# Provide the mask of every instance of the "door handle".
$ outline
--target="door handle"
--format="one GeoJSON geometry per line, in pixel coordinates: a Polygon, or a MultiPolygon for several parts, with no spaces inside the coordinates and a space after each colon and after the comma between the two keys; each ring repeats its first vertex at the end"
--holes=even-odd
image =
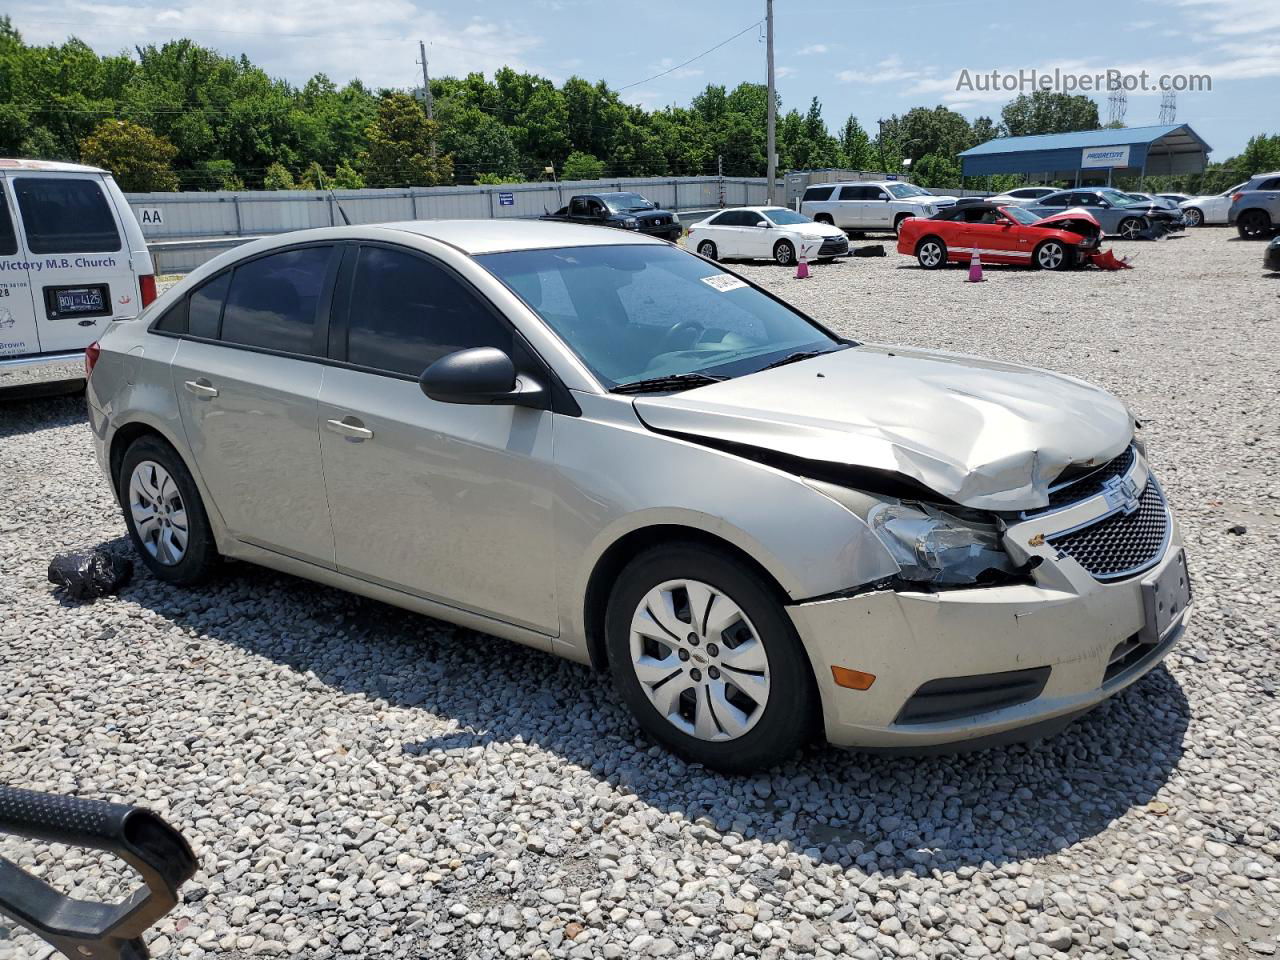
{"type": "Polygon", "coordinates": [[[211,399],[219,396],[219,391],[207,379],[202,378],[195,380],[191,380],[185,381],[185,387],[188,392],[202,399],[211,399]]]}
{"type": "Polygon", "coordinates": [[[328,429],[353,441],[360,441],[373,438],[375,432],[365,427],[356,417],[348,416],[340,420],[330,419],[325,422],[328,429]]]}

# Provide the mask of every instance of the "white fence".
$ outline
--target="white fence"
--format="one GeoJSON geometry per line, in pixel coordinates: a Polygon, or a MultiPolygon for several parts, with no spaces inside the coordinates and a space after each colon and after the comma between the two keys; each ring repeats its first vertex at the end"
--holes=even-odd
{"type": "Polygon", "coordinates": [[[431,219],[535,217],[565,205],[573,194],[636,190],[665,208],[680,211],[765,203],[766,193],[764,178],[690,177],[686,178],[647,178],[576,182],[339,191],[265,191],[126,194],[148,241],[222,237],[260,236],[306,228],[344,224],[343,212],[352,224],[431,219]]]}

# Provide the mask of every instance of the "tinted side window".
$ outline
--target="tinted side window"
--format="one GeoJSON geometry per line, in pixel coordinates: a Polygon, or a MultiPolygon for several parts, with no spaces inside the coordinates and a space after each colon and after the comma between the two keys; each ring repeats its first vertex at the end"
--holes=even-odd
{"type": "Polygon", "coordinates": [[[7,200],[4,195],[2,185],[4,181],[0,181],[0,255],[14,255],[17,251],[16,236],[8,206],[7,200]]]}
{"type": "Polygon", "coordinates": [[[864,188],[853,186],[845,186],[840,188],[839,200],[859,200],[865,198],[864,188]]]}
{"type": "Polygon", "coordinates": [[[332,252],[331,247],[310,247],[269,255],[237,266],[233,274],[222,319],[221,340],[228,342],[298,354],[311,354],[316,318],[332,252]]]}
{"type": "Polygon", "coordinates": [[[94,180],[35,177],[19,177],[13,181],[30,251],[34,254],[49,254],[116,251],[121,249],[121,241],[112,211],[100,184],[94,180]]]}
{"type": "Polygon", "coordinates": [[[803,196],[803,201],[825,201],[830,199],[834,191],[834,187],[826,186],[828,187],[811,187],[807,188],[803,196]]]}
{"type": "Polygon", "coordinates": [[[1044,206],[1057,207],[1065,207],[1067,204],[1068,195],[1062,194],[1055,196],[1051,195],[1041,199],[1040,204],[1044,206]]]}
{"type": "Polygon", "coordinates": [[[154,330],[177,334],[186,334],[188,330],[188,308],[189,302],[187,297],[183,297],[180,301],[172,306],[155,322],[154,330]]]}
{"type": "Polygon", "coordinates": [[[428,365],[446,354],[472,347],[493,346],[512,354],[513,334],[465,284],[440,265],[414,254],[377,247],[363,247],[360,252],[352,290],[347,357],[349,363],[418,377],[428,365]]]}
{"type": "Polygon", "coordinates": [[[721,226],[728,226],[732,217],[732,212],[726,212],[717,216],[710,221],[710,225],[721,226]]]}
{"type": "Polygon", "coordinates": [[[223,305],[232,272],[228,270],[199,288],[189,297],[188,320],[189,333],[193,336],[216,339],[218,335],[223,305]]]}
{"type": "Polygon", "coordinates": [[[1258,189],[1263,190],[1273,190],[1280,189],[1280,177],[1275,178],[1271,178],[1263,182],[1258,189]]]}

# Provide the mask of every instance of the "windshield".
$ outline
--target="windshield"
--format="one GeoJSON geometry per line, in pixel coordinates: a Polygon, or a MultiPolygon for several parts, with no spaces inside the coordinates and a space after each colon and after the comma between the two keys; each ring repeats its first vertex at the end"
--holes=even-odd
{"type": "Polygon", "coordinates": [[[1116,190],[1109,189],[1099,190],[1099,195],[1114,205],[1121,206],[1131,206],[1139,204],[1148,205],[1150,201],[1139,200],[1130,195],[1122,193],[1116,190]]]}
{"type": "Polygon", "coordinates": [[[811,218],[785,208],[769,208],[762,211],[765,216],[776,225],[791,225],[806,224],[814,222],[811,218]]]}
{"type": "Polygon", "coordinates": [[[656,206],[638,193],[612,193],[601,195],[601,199],[611,211],[616,213],[650,209],[656,206]]]}
{"type": "Polygon", "coordinates": [[[932,196],[929,192],[921,188],[911,184],[901,183],[889,183],[882,186],[891,193],[891,195],[897,198],[906,198],[922,196],[932,196]]]}
{"type": "Polygon", "coordinates": [[[546,249],[482,255],[475,258],[534,310],[609,388],[653,378],[695,373],[727,378],[755,372],[774,361],[799,351],[830,351],[844,344],[787,306],[701,259],[667,245],[637,244],[546,249]]]}
{"type": "Polygon", "coordinates": [[[1004,213],[1019,223],[1024,225],[1028,225],[1036,222],[1041,218],[1020,207],[1011,205],[1002,208],[1004,213]]]}

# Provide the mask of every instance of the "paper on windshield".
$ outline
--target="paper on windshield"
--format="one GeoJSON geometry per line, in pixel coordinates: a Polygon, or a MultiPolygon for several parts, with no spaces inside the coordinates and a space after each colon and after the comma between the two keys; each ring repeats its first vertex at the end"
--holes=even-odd
{"type": "Polygon", "coordinates": [[[732,290],[746,287],[748,285],[742,280],[727,274],[718,274],[701,278],[702,282],[721,292],[727,292],[732,290]]]}

